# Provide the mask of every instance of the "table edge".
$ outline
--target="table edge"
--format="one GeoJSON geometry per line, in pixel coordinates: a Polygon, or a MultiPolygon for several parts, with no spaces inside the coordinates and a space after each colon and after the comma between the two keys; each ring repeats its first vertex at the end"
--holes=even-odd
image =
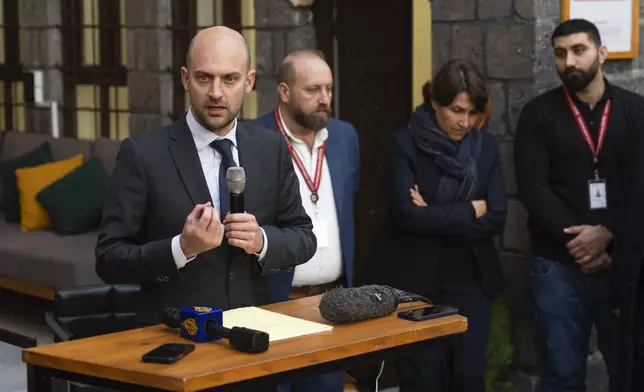
{"type": "Polygon", "coordinates": [[[219,372],[192,376],[190,378],[137,371],[123,368],[115,368],[70,358],[61,358],[39,352],[37,347],[23,350],[22,359],[25,364],[45,367],[62,371],[150,387],[169,389],[173,391],[195,391],[254,379],[275,374],[304,368],[308,366],[322,364],[370,353],[389,349],[422,341],[460,334],[468,330],[468,319],[460,315],[452,315],[445,318],[450,321],[445,323],[454,326],[450,333],[436,334],[430,328],[410,330],[398,335],[370,338],[353,341],[347,345],[340,345],[313,350],[308,352],[252,364],[244,364],[235,368],[231,378],[226,377],[225,382],[221,382],[222,374],[232,370],[223,370],[219,372]],[[355,347],[371,341],[379,341],[385,339],[385,343],[378,342],[368,349],[359,349],[355,347]],[[336,354],[322,360],[318,357],[318,353],[339,350],[336,354]],[[262,363],[272,363],[271,371],[263,371],[262,363]],[[137,379],[143,378],[148,381],[142,385],[137,379]],[[103,370],[107,368],[111,373],[108,378],[103,370]],[[292,365],[293,360],[298,360],[301,364],[292,365]],[[210,380],[218,377],[220,380],[210,380]],[[313,358],[315,361],[306,361],[313,358]],[[83,371],[73,370],[78,368],[83,371]],[[243,377],[237,376],[244,373],[243,377]]]}

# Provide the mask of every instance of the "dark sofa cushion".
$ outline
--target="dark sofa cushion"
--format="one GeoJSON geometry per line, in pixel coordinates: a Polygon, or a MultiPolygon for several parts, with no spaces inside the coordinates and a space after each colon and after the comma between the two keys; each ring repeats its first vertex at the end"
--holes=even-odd
{"type": "Polygon", "coordinates": [[[82,153],[83,157],[88,157],[92,156],[92,140],[85,140],[69,138],[61,138],[59,139],[52,139],[50,143],[54,159],[58,160],[66,159],[82,153]]]}
{"type": "Polygon", "coordinates": [[[84,157],[92,156],[92,140],[82,140],[70,138],[61,138],[57,139],[45,134],[37,134],[25,132],[6,132],[5,140],[2,147],[2,159],[16,157],[34,149],[43,143],[48,141],[50,144],[54,160],[66,159],[82,153],[84,157]]]}
{"type": "Polygon", "coordinates": [[[78,286],[56,290],[55,305],[55,312],[46,315],[47,321],[61,340],[70,340],[126,330],[139,327],[136,310],[139,306],[140,296],[140,286],[131,284],[119,284],[115,285],[100,285],[78,286]]]}
{"type": "Polygon", "coordinates": [[[113,172],[120,147],[122,141],[103,138],[99,138],[93,142],[93,146],[92,155],[100,159],[107,174],[111,176],[113,172]]]}
{"type": "Polygon", "coordinates": [[[4,205],[4,209],[6,214],[5,219],[8,222],[20,222],[20,210],[19,191],[17,185],[15,171],[20,168],[31,167],[51,162],[53,161],[52,151],[49,142],[45,142],[35,149],[30,151],[23,155],[16,157],[7,159],[0,162],[0,175],[2,182],[4,205]]]}
{"type": "Polygon", "coordinates": [[[140,289],[140,285],[128,284],[122,284],[110,285],[103,284],[99,285],[91,285],[77,286],[56,290],[55,307],[55,313],[56,317],[74,317],[107,313],[134,313],[138,307],[140,289]]]}
{"type": "Polygon", "coordinates": [[[109,187],[109,179],[99,159],[95,157],[91,157],[79,167],[43,189],[36,197],[48,213],[55,231],[62,234],[79,234],[98,227],[100,223],[104,201],[109,187]]]}
{"type": "Polygon", "coordinates": [[[32,283],[56,289],[85,285],[90,285],[103,283],[95,273],[95,260],[94,249],[97,237],[97,232],[93,231],[79,235],[61,236],[52,231],[46,230],[26,233],[21,231],[17,224],[8,223],[1,219],[3,214],[0,212],[0,274],[32,283]]]}
{"type": "MultiPolygon", "coordinates": [[[[40,146],[44,143],[53,140],[51,136],[43,134],[35,134],[31,133],[10,131],[11,132],[5,132],[5,136],[3,142],[1,156],[3,160],[20,156],[40,146]]],[[[56,157],[55,153],[53,157],[56,157]]]]}

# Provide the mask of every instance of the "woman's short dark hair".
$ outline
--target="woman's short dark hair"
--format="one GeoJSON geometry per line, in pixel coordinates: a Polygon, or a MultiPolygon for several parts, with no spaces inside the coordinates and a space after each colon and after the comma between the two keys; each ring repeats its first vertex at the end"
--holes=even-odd
{"type": "Polygon", "coordinates": [[[460,59],[455,59],[447,62],[441,67],[434,77],[433,81],[424,83],[422,90],[424,104],[427,110],[431,110],[431,100],[435,101],[439,106],[447,106],[451,104],[457,95],[463,92],[468,93],[476,111],[480,113],[485,112],[488,101],[488,93],[484,78],[482,74],[474,64],[466,60],[460,59]]]}

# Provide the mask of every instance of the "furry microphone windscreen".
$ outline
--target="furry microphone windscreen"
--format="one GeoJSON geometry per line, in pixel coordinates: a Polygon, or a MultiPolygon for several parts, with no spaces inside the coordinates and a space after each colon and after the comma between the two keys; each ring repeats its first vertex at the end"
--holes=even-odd
{"type": "Polygon", "coordinates": [[[397,296],[395,291],[392,287],[377,285],[370,285],[354,288],[336,288],[324,294],[320,302],[319,308],[322,317],[329,321],[339,324],[347,323],[370,319],[385,316],[392,313],[397,308],[398,304],[397,296]]]}

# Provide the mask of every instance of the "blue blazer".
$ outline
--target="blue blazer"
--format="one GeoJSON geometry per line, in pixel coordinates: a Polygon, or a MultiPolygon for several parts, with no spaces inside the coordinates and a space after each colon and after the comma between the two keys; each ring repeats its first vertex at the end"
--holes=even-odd
{"type": "MultiPolygon", "coordinates": [[[[358,136],[356,130],[350,123],[331,118],[327,126],[328,136],[326,143],[326,158],[330,173],[340,233],[340,239],[344,271],[345,287],[351,287],[353,283],[355,246],[354,233],[354,205],[358,187],[360,159],[358,136]]],[[[268,277],[269,293],[271,302],[279,302],[288,300],[294,274],[294,268],[289,268],[275,273],[271,273],[268,277]]],[[[279,131],[272,111],[249,122],[253,125],[276,131],[279,131]]]]}

